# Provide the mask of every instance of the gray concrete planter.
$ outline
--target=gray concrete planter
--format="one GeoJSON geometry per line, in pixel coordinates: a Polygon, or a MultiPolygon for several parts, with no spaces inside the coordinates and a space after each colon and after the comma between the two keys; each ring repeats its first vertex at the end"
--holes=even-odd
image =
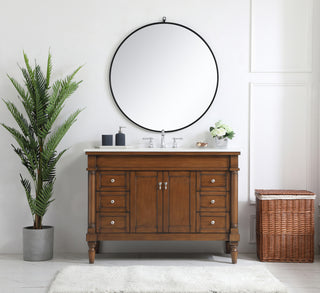
{"type": "Polygon", "coordinates": [[[35,229],[31,226],[23,228],[23,259],[26,261],[43,261],[52,259],[53,255],[53,247],[54,231],[54,227],[50,226],[43,226],[43,229],[35,229]]]}

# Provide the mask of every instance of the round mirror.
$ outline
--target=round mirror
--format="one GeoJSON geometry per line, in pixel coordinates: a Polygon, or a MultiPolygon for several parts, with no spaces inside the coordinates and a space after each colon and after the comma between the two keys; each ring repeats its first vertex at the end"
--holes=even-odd
{"type": "Polygon", "coordinates": [[[130,120],[139,126],[152,131],[159,131],[163,129],[167,132],[177,131],[192,125],[204,115],[211,105],[217,92],[219,76],[216,60],[212,51],[209,46],[201,36],[189,28],[179,24],[167,22],[159,22],[146,25],[136,30],[124,39],[117,49],[113,57],[110,68],[109,79],[111,91],[114,99],[121,112],[130,120]]]}

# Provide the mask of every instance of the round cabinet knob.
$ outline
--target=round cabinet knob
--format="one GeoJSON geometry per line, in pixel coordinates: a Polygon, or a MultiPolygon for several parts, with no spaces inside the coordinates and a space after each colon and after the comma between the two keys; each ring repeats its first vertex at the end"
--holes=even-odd
{"type": "Polygon", "coordinates": [[[116,224],[115,223],[115,221],[113,220],[109,223],[112,225],[116,224]]]}
{"type": "Polygon", "coordinates": [[[116,180],[112,178],[110,181],[112,183],[116,182],[114,181],[116,180]]]}
{"type": "Polygon", "coordinates": [[[212,184],[215,183],[215,179],[211,179],[211,181],[210,181],[212,184]]]}
{"type": "Polygon", "coordinates": [[[210,203],[213,204],[215,203],[215,200],[211,200],[210,203]]]}
{"type": "Polygon", "coordinates": [[[110,203],[113,204],[115,203],[115,200],[111,200],[110,203]]]}
{"type": "Polygon", "coordinates": [[[211,225],[214,225],[215,223],[215,221],[213,219],[211,222],[211,225]]]}

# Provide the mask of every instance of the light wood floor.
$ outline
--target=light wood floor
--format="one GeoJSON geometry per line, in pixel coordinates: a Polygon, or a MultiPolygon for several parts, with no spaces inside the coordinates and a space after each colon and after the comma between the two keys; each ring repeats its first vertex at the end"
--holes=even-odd
{"type": "MultiPolygon", "coordinates": [[[[23,261],[21,255],[0,255],[0,293],[43,293],[47,292],[48,287],[55,275],[60,269],[69,265],[84,264],[88,263],[87,255],[66,254],[64,255],[55,255],[53,260],[42,262],[29,262],[23,261]]],[[[288,287],[288,293],[320,293],[320,258],[317,256],[314,263],[309,264],[289,263],[262,263],[256,260],[256,255],[251,255],[240,255],[238,261],[238,265],[244,266],[249,265],[264,265],[270,270],[272,274],[288,287]]],[[[107,266],[112,265],[116,266],[123,265],[174,265],[183,266],[187,265],[194,266],[220,266],[231,265],[229,256],[214,256],[206,254],[138,254],[104,254],[96,256],[95,265],[100,265],[107,266]]]]}

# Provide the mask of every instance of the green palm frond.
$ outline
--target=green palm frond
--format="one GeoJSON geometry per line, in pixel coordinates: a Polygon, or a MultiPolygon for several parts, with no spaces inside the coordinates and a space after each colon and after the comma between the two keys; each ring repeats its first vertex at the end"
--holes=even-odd
{"type": "Polygon", "coordinates": [[[55,132],[54,131],[50,137],[49,137],[47,142],[44,146],[44,152],[46,152],[50,153],[54,151],[55,150],[62,139],[67,132],[75,121],[76,121],[76,118],[81,111],[82,110],[78,110],[69,116],[69,117],[55,132]]]}
{"type": "Polygon", "coordinates": [[[15,79],[8,75],[7,76],[10,80],[13,85],[19,94],[21,98],[25,100],[26,98],[27,100],[28,95],[26,91],[24,89],[15,79]]]}
{"type": "Polygon", "coordinates": [[[30,78],[30,79],[33,85],[34,81],[34,70],[31,68],[29,60],[25,52],[23,52],[24,62],[25,60],[26,69],[30,78]]]}
{"type": "Polygon", "coordinates": [[[35,182],[36,180],[37,161],[37,157],[35,155],[35,154],[23,152],[22,149],[16,147],[12,145],[13,148],[16,153],[20,158],[22,163],[27,169],[28,170],[30,175],[35,182]]]}
{"type": "Polygon", "coordinates": [[[47,62],[47,67],[46,82],[46,88],[49,89],[50,85],[50,81],[52,69],[52,66],[51,55],[49,51],[47,62]]]}
{"type": "Polygon", "coordinates": [[[23,165],[28,171],[33,182],[33,193],[31,182],[20,175],[20,180],[26,194],[27,199],[34,222],[34,228],[38,229],[42,228],[42,218],[45,214],[50,204],[53,200],[53,189],[56,176],[56,164],[67,150],[66,149],[58,153],[56,149],[62,139],[75,121],[81,110],[77,110],[73,113],[59,126],[52,130],[55,122],[63,109],[65,101],[76,91],[80,83],[73,80],[76,74],[82,68],[79,67],[64,79],[56,80],[51,87],[50,82],[52,70],[51,55],[49,51],[47,62],[46,77],[43,73],[40,66],[36,64],[33,69],[25,52],[23,55],[26,68],[20,68],[24,79],[24,87],[15,79],[8,75],[9,79],[19,95],[19,99],[25,111],[25,114],[19,111],[15,104],[9,101],[3,100],[7,108],[13,117],[18,126],[18,130],[1,122],[0,125],[8,131],[13,137],[17,143],[18,147],[12,145],[15,152],[19,157],[23,165]]]}
{"type": "Polygon", "coordinates": [[[57,163],[65,152],[68,150],[66,149],[62,151],[61,151],[57,156],[55,151],[53,152],[49,155],[44,151],[43,156],[43,160],[42,162],[43,166],[46,166],[46,168],[43,168],[43,181],[47,181],[50,182],[54,180],[56,175],[55,170],[56,172],[56,165],[57,163]]]}
{"type": "Polygon", "coordinates": [[[28,153],[29,143],[27,137],[26,137],[21,133],[19,131],[12,127],[10,127],[2,123],[1,125],[9,132],[10,132],[13,137],[14,137],[16,141],[24,152],[27,153],[28,153]]]}
{"type": "Polygon", "coordinates": [[[12,102],[6,101],[3,102],[6,104],[7,108],[10,112],[14,118],[23,134],[23,135],[27,137],[30,136],[29,130],[30,132],[28,121],[24,118],[23,114],[19,112],[15,105],[12,102]]]}
{"type": "Polygon", "coordinates": [[[24,187],[27,199],[30,209],[32,216],[33,218],[35,214],[35,200],[31,195],[31,185],[30,181],[22,177],[21,173],[20,175],[20,179],[21,183],[23,186],[24,187]]]}
{"type": "Polygon", "coordinates": [[[26,86],[32,102],[34,105],[35,99],[35,94],[36,96],[35,90],[33,86],[32,78],[30,76],[28,72],[25,68],[21,68],[21,69],[24,79],[25,86],[26,86]]]}
{"type": "Polygon", "coordinates": [[[44,183],[42,188],[36,198],[34,202],[35,206],[34,210],[35,214],[40,216],[43,217],[47,211],[48,207],[49,207],[50,203],[54,201],[54,199],[52,199],[53,189],[54,182],[47,182],[45,183],[44,183]]]}

